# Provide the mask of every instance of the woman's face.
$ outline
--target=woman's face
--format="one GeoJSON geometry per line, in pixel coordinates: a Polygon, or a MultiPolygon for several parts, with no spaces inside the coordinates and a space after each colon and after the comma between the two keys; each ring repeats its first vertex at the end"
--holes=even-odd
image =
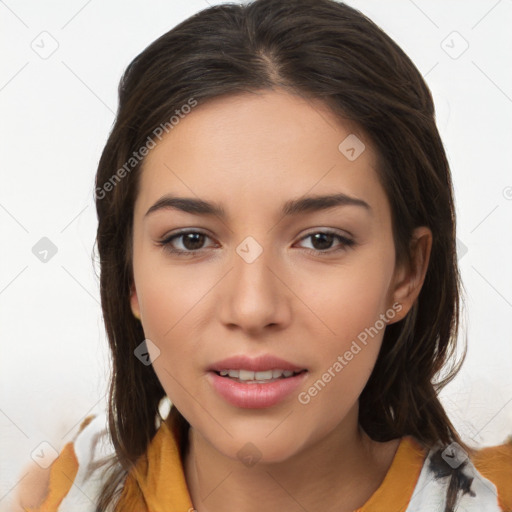
{"type": "MultiPolygon", "coordinates": [[[[339,429],[357,422],[358,398],[374,367],[383,335],[384,319],[391,323],[404,317],[410,305],[398,299],[405,286],[395,263],[390,207],[375,170],[376,160],[368,141],[347,124],[342,124],[320,103],[276,91],[219,98],[194,108],[146,156],[134,212],[133,254],[134,286],[131,301],[133,311],[140,314],[156,373],[171,401],[199,434],[224,455],[235,458],[248,441],[256,446],[263,460],[282,461],[339,429]],[[280,358],[305,372],[274,384],[245,383],[209,370],[212,364],[232,356],[245,356],[251,359],[267,355],[280,358]],[[222,208],[223,214],[201,212],[199,207],[181,209],[185,201],[147,211],[165,196],[209,203],[222,208]],[[306,198],[335,195],[351,198],[326,208],[306,198]],[[182,231],[193,233],[176,237],[163,247],[159,243],[182,231]],[[276,395],[274,391],[280,385],[285,394],[276,395]]],[[[281,364],[263,363],[263,369],[283,369],[281,364]]],[[[230,366],[248,370],[251,362],[230,366]]]]}

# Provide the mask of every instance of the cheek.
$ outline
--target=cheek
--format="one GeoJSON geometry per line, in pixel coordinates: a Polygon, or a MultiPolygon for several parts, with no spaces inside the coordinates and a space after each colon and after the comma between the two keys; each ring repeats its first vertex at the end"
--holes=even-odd
{"type": "Polygon", "coordinates": [[[187,388],[191,385],[187,381],[189,372],[187,368],[188,362],[192,360],[196,349],[190,322],[194,322],[194,317],[201,314],[201,298],[206,291],[191,274],[180,269],[176,270],[162,264],[162,258],[152,258],[145,255],[147,259],[137,270],[137,293],[143,313],[143,327],[145,337],[155,344],[159,351],[155,357],[151,357],[154,370],[171,401],[180,391],[180,382],[187,388]]]}
{"type": "Polygon", "coordinates": [[[303,274],[297,293],[312,314],[296,315],[303,327],[311,332],[316,324],[316,339],[322,346],[322,354],[347,350],[351,342],[361,334],[360,339],[364,339],[364,333],[370,329],[376,338],[374,328],[383,332],[381,317],[389,306],[387,303],[393,267],[392,259],[383,255],[377,258],[369,253],[346,265],[328,268],[323,275],[319,273],[303,274]]]}
{"type": "Polygon", "coordinates": [[[191,277],[185,278],[186,272],[178,272],[155,267],[152,272],[147,272],[145,280],[142,286],[142,294],[144,306],[144,332],[146,337],[155,343],[159,350],[158,358],[152,359],[153,368],[167,395],[180,411],[188,415],[193,414],[189,409],[195,402],[190,400],[191,394],[196,396],[197,376],[193,375],[191,369],[198,352],[198,343],[193,335],[194,330],[192,323],[203,314],[200,301],[205,292],[191,277]]]}
{"type": "Polygon", "coordinates": [[[390,281],[394,263],[393,258],[382,252],[377,257],[369,253],[363,254],[351,264],[329,269],[320,280],[318,275],[307,276],[302,282],[300,293],[309,307],[318,316],[302,315],[300,330],[305,333],[309,333],[315,344],[314,359],[315,363],[311,377],[299,402],[319,412],[328,410],[332,421],[340,420],[343,416],[357,401],[373,370],[381,345],[386,325],[382,315],[386,318],[389,306],[387,302],[390,281]]]}
{"type": "Polygon", "coordinates": [[[140,273],[137,288],[139,299],[143,304],[144,312],[144,331],[148,338],[152,336],[163,343],[169,343],[185,325],[191,322],[201,309],[201,302],[205,300],[205,295],[212,286],[212,280],[207,276],[199,277],[195,270],[185,265],[165,265],[165,257],[155,253],[147,256],[144,265],[140,273]]]}
{"type": "Polygon", "coordinates": [[[386,314],[383,289],[375,288],[375,281],[369,282],[368,286],[358,287],[364,284],[364,279],[354,277],[345,281],[346,286],[329,287],[330,301],[325,294],[312,308],[321,312],[321,317],[329,329],[322,328],[322,335],[315,336],[314,365],[311,376],[298,399],[312,417],[324,417],[323,429],[327,431],[343,419],[347,413],[356,403],[372,372],[379,353],[386,325],[381,316],[386,314]]]}

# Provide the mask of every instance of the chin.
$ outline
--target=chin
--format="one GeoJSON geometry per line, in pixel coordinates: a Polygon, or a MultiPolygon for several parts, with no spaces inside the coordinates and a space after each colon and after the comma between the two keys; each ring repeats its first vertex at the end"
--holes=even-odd
{"type": "Polygon", "coordinates": [[[216,449],[231,459],[241,461],[246,467],[252,467],[257,464],[273,464],[282,462],[294,456],[298,448],[298,442],[289,436],[271,434],[273,435],[267,437],[266,430],[265,433],[253,436],[243,433],[239,436],[235,435],[226,443],[222,445],[214,443],[216,449]]]}

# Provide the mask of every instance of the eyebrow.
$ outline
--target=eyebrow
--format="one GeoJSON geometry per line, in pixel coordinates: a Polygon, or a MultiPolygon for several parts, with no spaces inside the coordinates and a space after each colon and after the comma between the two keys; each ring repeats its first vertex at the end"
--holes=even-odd
{"type": "MultiPolygon", "coordinates": [[[[361,199],[350,196],[343,193],[328,195],[303,197],[296,199],[290,200],[284,203],[281,212],[282,216],[291,216],[309,212],[314,212],[342,206],[356,206],[361,207],[369,213],[373,211],[368,203],[361,199]]],[[[217,216],[224,220],[228,217],[225,210],[219,203],[205,201],[200,199],[192,198],[179,197],[168,194],[158,199],[148,210],[145,215],[146,217],[152,213],[160,210],[173,209],[196,215],[208,215],[217,216]]]]}

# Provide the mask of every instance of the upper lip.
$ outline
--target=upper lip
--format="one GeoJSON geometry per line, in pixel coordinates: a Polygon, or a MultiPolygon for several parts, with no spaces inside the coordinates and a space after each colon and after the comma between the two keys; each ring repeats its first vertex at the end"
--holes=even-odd
{"type": "Polygon", "coordinates": [[[207,368],[210,371],[218,371],[230,369],[237,370],[243,369],[253,371],[264,371],[272,369],[278,369],[294,371],[300,371],[305,370],[305,368],[269,354],[265,354],[258,357],[250,357],[246,355],[237,355],[215,362],[207,368]]]}

